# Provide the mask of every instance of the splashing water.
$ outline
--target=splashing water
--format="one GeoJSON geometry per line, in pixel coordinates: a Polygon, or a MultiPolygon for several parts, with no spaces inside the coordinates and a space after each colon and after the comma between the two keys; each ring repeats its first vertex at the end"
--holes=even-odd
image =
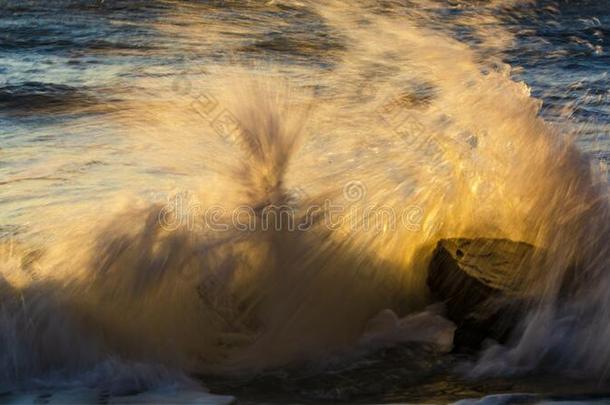
{"type": "MultiPolygon", "coordinates": [[[[494,346],[483,352],[473,371],[475,376],[546,369],[583,370],[594,378],[604,378],[610,360],[609,275],[610,212],[605,174],[574,145],[575,134],[540,118],[541,103],[501,60],[515,36],[500,23],[504,13],[528,13],[529,2],[466,6],[463,16],[452,21],[441,2],[426,1],[416,7],[407,2],[371,2],[359,7],[342,3],[281,3],[292,13],[315,16],[336,41],[313,50],[295,36],[296,56],[317,52],[328,64],[257,62],[238,56],[234,64],[208,63],[201,72],[189,74],[186,90],[166,75],[134,78],[136,89],[101,116],[114,130],[123,155],[135,157],[141,166],[164,169],[157,188],[171,195],[169,204],[144,198],[137,191],[155,189],[146,179],[129,174],[112,177],[134,191],[98,204],[94,199],[37,206],[30,211],[42,234],[53,234],[53,243],[37,244],[40,234],[6,246],[0,272],[0,340],[7,349],[0,356],[0,378],[13,383],[64,372],[73,376],[120,358],[127,362],[163,365],[163,369],[234,375],[316,359],[359,344],[370,320],[388,308],[401,318],[424,309],[432,300],[425,284],[427,263],[437,240],[448,237],[495,237],[529,242],[543,251],[526,278],[532,295],[537,297],[509,346],[494,346]],[[574,289],[567,296],[560,288],[576,267],[574,289]],[[467,30],[473,41],[459,41],[454,32],[467,30]],[[173,86],[182,92],[162,93],[173,86]]],[[[218,11],[190,3],[167,17],[184,22],[183,27],[159,22],[157,30],[173,36],[177,29],[194,44],[231,43],[232,37],[258,29],[224,21],[218,11]]],[[[168,377],[141,367],[150,386],[168,377]]],[[[278,17],[249,5],[264,24],[278,17]]],[[[57,154],[44,163],[51,165],[67,156],[57,154]]],[[[286,45],[279,41],[265,46],[271,50],[286,45]]]]}

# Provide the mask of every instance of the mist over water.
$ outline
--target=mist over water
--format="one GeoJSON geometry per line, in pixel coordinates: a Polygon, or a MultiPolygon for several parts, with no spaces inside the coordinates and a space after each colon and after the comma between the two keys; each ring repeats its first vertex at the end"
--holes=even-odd
{"type": "Polygon", "coordinates": [[[568,24],[574,6],[529,1],[447,2],[369,1],[359,6],[345,2],[168,2],[88,5],[70,2],[75,16],[52,20],[60,12],[52,6],[4,4],[0,24],[10,32],[0,47],[4,78],[0,94],[1,181],[0,326],[0,381],[10,387],[101,386],[119,394],[170,385],[193,387],[188,374],[236,376],[287,366],[318,363],[389,341],[426,341],[448,351],[454,327],[436,308],[425,281],[428,263],[438,239],[456,237],[505,238],[537,246],[531,265],[516,270],[515,279],[527,286],[526,314],[506,346],[492,343],[469,361],[470,378],[541,372],[577,374],[603,382],[610,359],[609,211],[607,161],[609,150],[606,36],[609,10],[583,1],[581,6],[591,14],[568,24]],[[31,18],[41,20],[39,37],[25,32],[31,18]],[[565,73],[569,63],[584,65],[565,73]]]}

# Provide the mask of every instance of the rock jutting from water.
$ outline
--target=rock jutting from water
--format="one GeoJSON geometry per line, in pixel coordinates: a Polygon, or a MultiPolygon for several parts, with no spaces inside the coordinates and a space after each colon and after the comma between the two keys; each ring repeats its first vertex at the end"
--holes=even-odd
{"type": "Polygon", "coordinates": [[[505,239],[476,238],[472,239],[456,238],[440,240],[433,254],[429,267],[427,283],[434,297],[444,302],[446,306],[446,314],[457,326],[454,339],[455,349],[472,348],[477,349],[487,337],[503,343],[510,335],[528,302],[525,279],[536,250],[534,246],[524,242],[517,242],[505,239]]]}

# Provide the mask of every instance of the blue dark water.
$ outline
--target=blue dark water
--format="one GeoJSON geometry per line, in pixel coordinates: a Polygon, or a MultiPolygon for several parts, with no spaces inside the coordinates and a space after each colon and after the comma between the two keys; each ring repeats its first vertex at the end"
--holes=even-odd
{"type": "MultiPolygon", "coordinates": [[[[187,38],[187,33],[172,35],[159,31],[157,24],[186,25],[190,23],[176,21],[175,9],[185,6],[163,2],[125,1],[32,1],[20,2],[4,1],[0,6],[0,101],[3,139],[7,143],[21,127],[74,118],[82,114],[104,111],[111,102],[119,101],[129,92],[130,78],[179,74],[193,70],[194,64],[228,59],[226,50],[187,38]]],[[[517,40],[511,48],[505,50],[504,60],[515,68],[524,68],[514,77],[529,84],[534,96],[544,100],[543,114],[552,119],[562,107],[577,102],[572,118],[576,121],[600,125],[586,132],[588,140],[608,138],[608,77],[610,54],[607,49],[610,2],[606,0],[537,2],[514,11],[508,11],[502,20],[509,31],[516,33],[517,40]]],[[[316,18],[302,9],[284,5],[266,8],[247,3],[209,1],[199,3],[218,19],[253,26],[252,33],[224,33],[219,41],[236,50],[239,58],[266,58],[283,63],[333,64],[324,51],[341,47],[341,38],[334,37],[316,18]],[[282,19],[287,25],[282,31],[265,26],[269,17],[282,19]],[[299,45],[303,40],[311,45],[305,50],[299,45]]],[[[607,151],[595,149],[594,153],[601,159],[607,159],[607,151]]],[[[448,17],[457,20],[463,15],[459,8],[448,17]]],[[[457,35],[467,40],[469,35],[457,35]]]]}
{"type": "Polygon", "coordinates": [[[570,117],[576,123],[588,123],[587,127],[582,135],[584,147],[590,150],[599,159],[608,161],[607,141],[609,136],[607,124],[610,119],[608,105],[610,55],[607,50],[610,21],[610,1],[576,1],[561,3],[550,11],[542,11],[533,19],[517,19],[515,28],[522,30],[515,47],[509,51],[507,61],[512,65],[522,66],[524,71],[516,77],[521,78],[531,86],[533,96],[540,98],[544,101],[542,112],[549,120],[557,119],[558,112],[567,104],[576,103],[570,117]]]}

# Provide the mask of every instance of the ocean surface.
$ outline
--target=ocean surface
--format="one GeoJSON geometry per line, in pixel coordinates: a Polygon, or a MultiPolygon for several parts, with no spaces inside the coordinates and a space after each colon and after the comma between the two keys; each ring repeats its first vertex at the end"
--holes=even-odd
{"type": "Polygon", "coordinates": [[[528,0],[248,1],[96,0],[0,1],[0,403],[127,403],[178,402],[182,403],[277,402],[451,402],[501,393],[529,393],[523,397],[489,397],[482,403],[608,401],[610,355],[610,204],[608,198],[610,151],[610,0],[543,1],[528,0]],[[508,345],[489,343],[481,352],[455,355],[446,344],[454,328],[434,304],[425,283],[425,266],[438,239],[455,236],[504,238],[527,241],[549,253],[528,278],[535,301],[508,345]],[[306,219],[294,229],[260,222],[262,207],[288,205],[291,215],[306,219]],[[567,298],[557,289],[571,263],[579,263],[582,291],[567,298]],[[370,391],[355,389],[391,374],[409,383],[370,391]],[[386,309],[398,322],[370,331],[371,321],[386,309]],[[408,347],[389,356],[378,351],[399,343],[408,347]],[[313,207],[325,220],[309,221],[313,207]]]}

